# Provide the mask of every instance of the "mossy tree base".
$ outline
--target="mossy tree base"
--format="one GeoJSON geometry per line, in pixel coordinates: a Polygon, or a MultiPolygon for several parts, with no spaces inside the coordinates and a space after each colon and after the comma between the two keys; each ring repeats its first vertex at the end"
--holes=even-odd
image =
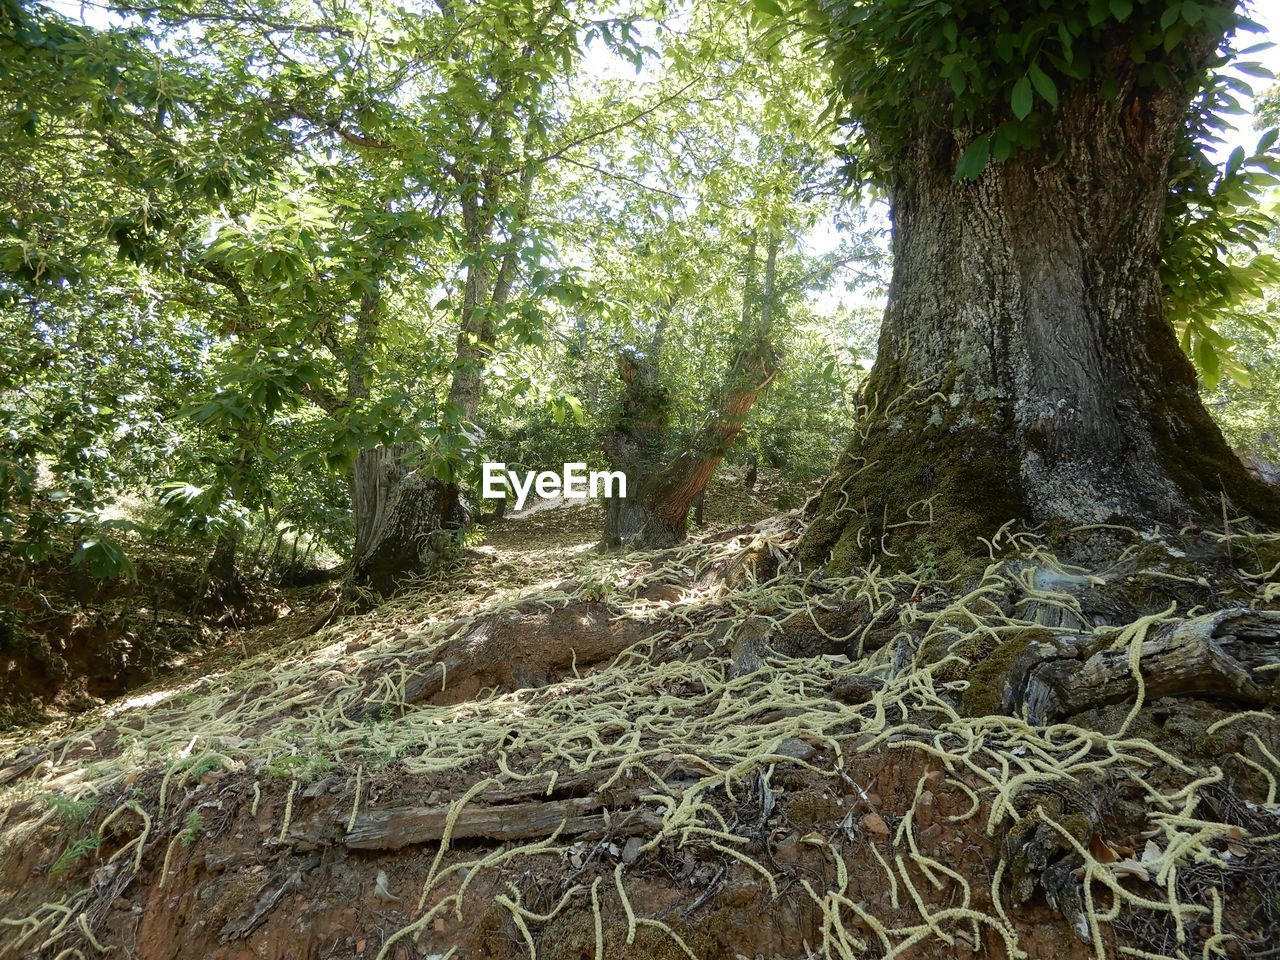
{"type": "Polygon", "coordinates": [[[1200,403],[1194,372],[1164,315],[1158,261],[1168,165],[1188,96],[1173,85],[1155,93],[1131,87],[1114,100],[1085,89],[1064,100],[1042,150],[1027,150],[968,183],[953,179],[954,162],[971,135],[960,131],[924,132],[895,166],[912,174],[893,185],[894,273],[875,366],[868,380],[854,438],[812,510],[813,522],[801,556],[841,572],[878,554],[894,558],[897,565],[986,554],[977,537],[989,537],[1008,521],[1149,525],[1221,519],[1225,499],[1229,513],[1280,523],[1280,497],[1246,471],[1200,403]]]}

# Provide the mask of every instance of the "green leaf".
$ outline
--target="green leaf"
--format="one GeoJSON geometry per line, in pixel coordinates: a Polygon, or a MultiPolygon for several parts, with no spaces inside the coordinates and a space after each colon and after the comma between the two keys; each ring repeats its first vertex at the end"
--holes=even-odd
{"type": "Polygon", "coordinates": [[[1253,383],[1251,372],[1245,367],[1237,363],[1231,362],[1227,365],[1226,372],[1233,383],[1242,388],[1247,389],[1251,387],[1253,383]]]}
{"type": "Polygon", "coordinates": [[[1232,152],[1228,159],[1224,174],[1224,179],[1230,178],[1239,170],[1245,159],[1245,152],[1242,146],[1237,146],[1232,152]]]}
{"type": "Polygon", "coordinates": [[[1255,62],[1232,63],[1233,68],[1239,72],[1250,76],[1267,79],[1271,79],[1275,76],[1273,72],[1262,64],[1255,62]]]}
{"type": "Polygon", "coordinates": [[[1110,0],[1110,8],[1113,14],[1118,21],[1123,22],[1128,19],[1132,12],[1133,6],[1132,0],[1110,0]]]}
{"type": "Polygon", "coordinates": [[[1011,106],[1015,116],[1019,119],[1024,119],[1031,113],[1033,102],[1033,92],[1030,78],[1026,74],[1014,85],[1011,96],[1011,106]]]}
{"type": "Polygon", "coordinates": [[[758,10],[766,14],[777,17],[785,17],[785,12],[778,0],[752,0],[753,6],[758,10]]]}
{"type": "Polygon", "coordinates": [[[1217,351],[1213,344],[1207,338],[1201,337],[1195,344],[1194,358],[1206,388],[1211,390],[1215,388],[1220,378],[1220,359],[1217,351]]]}
{"type": "Polygon", "coordinates": [[[1014,125],[1008,124],[1003,124],[997,130],[992,141],[991,156],[997,163],[1005,162],[1013,155],[1016,145],[1014,125]]]}
{"type": "Polygon", "coordinates": [[[1052,78],[1034,61],[1029,68],[1029,75],[1032,83],[1040,96],[1054,108],[1058,107],[1059,97],[1056,85],[1052,78]]]}
{"type": "Polygon", "coordinates": [[[991,134],[983,134],[972,141],[961,157],[957,165],[955,175],[957,179],[974,180],[978,178],[986,167],[989,161],[991,152],[991,134]]]}
{"type": "Polygon", "coordinates": [[[579,424],[583,424],[586,420],[581,402],[575,395],[567,394],[563,397],[565,403],[571,412],[575,421],[579,424]]]}

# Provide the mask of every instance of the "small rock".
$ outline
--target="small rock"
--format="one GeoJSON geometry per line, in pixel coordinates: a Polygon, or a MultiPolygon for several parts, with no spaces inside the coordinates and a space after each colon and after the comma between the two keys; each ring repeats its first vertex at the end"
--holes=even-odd
{"type": "Polygon", "coordinates": [[[791,737],[782,741],[776,749],[777,754],[791,758],[802,760],[806,760],[810,758],[817,752],[815,747],[804,740],[795,737],[791,737]]]}
{"type": "Polygon", "coordinates": [[[301,795],[303,799],[314,799],[326,792],[331,784],[336,782],[337,778],[333,777],[326,777],[307,786],[303,791],[301,795]]]}
{"type": "Polygon", "coordinates": [[[928,790],[923,790],[915,803],[913,819],[922,828],[928,828],[933,822],[935,806],[935,799],[933,793],[928,790]]]}
{"type": "Polygon", "coordinates": [[[933,824],[928,827],[921,830],[917,835],[920,840],[931,845],[940,838],[942,831],[940,824],[933,824]]]}
{"type": "Polygon", "coordinates": [[[868,832],[881,836],[888,836],[890,832],[890,828],[883,818],[878,813],[872,812],[863,816],[861,823],[862,828],[868,832]]]}
{"type": "Polygon", "coordinates": [[[626,841],[621,854],[621,859],[623,863],[629,865],[635,861],[639,856],[645,842],[639,837],[631,837],[626,841]]]}

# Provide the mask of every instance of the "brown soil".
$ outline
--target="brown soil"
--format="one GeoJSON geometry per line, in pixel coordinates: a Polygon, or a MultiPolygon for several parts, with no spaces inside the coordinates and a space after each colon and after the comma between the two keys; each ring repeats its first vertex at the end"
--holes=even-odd
{"type": "Polygon", "coordinates": [[[197,560],[172,551],[152,549],[139,559],[136,575],[130,579],[96,580],[57,555],[33,566],[8,558],[0,564],[0,730],[77,714],[182,668],[186,664],[242,634],[246,629],[288,615],[315,591],[280,591],[261,584],[252,585],[233,607],[200,600],[203,573],[197,560]]]}
{"type": "Polygon", "coordinates": [[[135,706],[97,712],[55,739],[15,741],[0,775],[0,957],[96,957],[98,946],[140,958],[642,958],[979,957],[1262,956],[1280,933],[1280,810],[1274,803],[1280,741],[1278,711],[1192,697],[1147,702],[1119,737],[1133,703],[1111,704],[1050,729],[985,714],[1002,696],[965,697],[969,683],[1000,684],[975,617],[1002,639],[1068,635],[1064,620],[1101,623],[1100,645],[1121,625],[1162,610],[1185,589],[1194,604],[1280,608],[1267,540],[1234,543],[1230,564],[1213,538],[1194,562],[1215,584],[1183,583],[1187,549],[1137,539],[1094,581],[1033,564],[1025,544],[1011,543],[978,583],[935,583],[927,575],[815,580],[792,565],[796,518],[711,533],[683,550],[619,557],[592,554],[599,512],[569,507],[495,525],[463,567],[384,607],[313,634],[279,625],[242,651],[187,666],[180,689],[135,691],[135,706]]]}

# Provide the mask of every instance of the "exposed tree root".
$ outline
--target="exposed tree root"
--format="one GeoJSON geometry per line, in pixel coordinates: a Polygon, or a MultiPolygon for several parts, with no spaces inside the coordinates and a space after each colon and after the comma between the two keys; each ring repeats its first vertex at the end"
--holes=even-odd
{"type": "Polygon", "coordinates": [[[1013,666],[1004,702],[1005,713],[1024,714],[1030,723],[1046,724],[1102,706],[1148,698],[1183,696],[1220,698],[1250,708],[1280,705],[1280,690],[1263,671],[1280,666],[1280,611],[1227,610],[1163,626],[1151,640],[1134,637],[1126,647],[1108,647],[1081,659],[1097,643],[1093,638],[1065,637],[1049,643],[1031,642],[1013,666]]]}

